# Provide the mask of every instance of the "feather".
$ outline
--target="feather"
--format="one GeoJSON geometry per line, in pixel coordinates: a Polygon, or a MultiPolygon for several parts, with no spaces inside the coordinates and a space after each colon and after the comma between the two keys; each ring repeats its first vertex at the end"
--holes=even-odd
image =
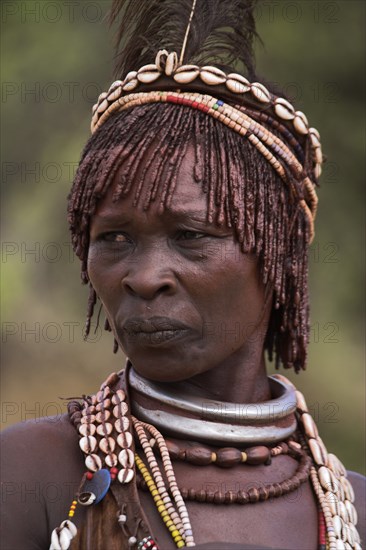
{"type": "MultiPolygon", "coordinates": [[[[153,63],[158,50],[176,51],[180,56],[194,0],[114,0],[109,16],[110,23],[117,26],[116,47],[115,77],[120,78],[146,64],[153,63]]],[[[224,70],[235,70],[239,72],[247,72],[249,79],[255,80],[255,68],[253,50],[253,41],[257,36],[253,12],[257,0],[197,0],[191,23],[183,60],[183,64],[195,64],[199,65],[212,64],[224,70]]]]}

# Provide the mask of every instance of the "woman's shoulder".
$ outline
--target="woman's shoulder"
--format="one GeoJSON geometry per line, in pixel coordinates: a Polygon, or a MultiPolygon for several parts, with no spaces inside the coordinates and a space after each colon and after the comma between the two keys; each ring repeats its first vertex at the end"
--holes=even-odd
{"type": "Polygon", "coordinates": [[[83,459],[78,444],[78,434],[66,414],[55,417],[48,417],[22,422],[3,430],[1,437],[2,524],[3,528],[2,548],[7,549],[21,548],[38,549],[49,545],[50,531],[64,519],[83,472],[83,459]]]}

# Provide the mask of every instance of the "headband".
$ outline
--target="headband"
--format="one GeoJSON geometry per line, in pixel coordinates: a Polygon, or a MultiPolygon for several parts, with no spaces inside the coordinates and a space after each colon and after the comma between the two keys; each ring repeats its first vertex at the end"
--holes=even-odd
{"type": "Polygon", "coordinates": [[[314,224],[318,200],[315,189],[316,183],[321,174],[323,158],[319,132],[314,128],[309,127],[308,121],[304,113],[296,111],[289,101],[273,94],[262,84],[258,82],[251,83],[242,75],[234,73],[227,74],[219,68],[211,66],[181,65],[175,52],[169,53],[165,50],[160,50],[157,55],[154,64],[145,65],[137,71],[130,71],[123,80],[116,80],[107,91],[99,96],[97,104],[93,106],[91,128],[92,135],[112,114],[141,105],[155,103],[169,103],[182,105],[201,111],[214,118],[249,140],[256,149],[263,155],[280,177],[290,188],[291,192],[304,212],[309,223],[309,245],[314,238],[314,224]],[[306,161],[303,143],[309,141],[311,161],[306,161]],[[280,134],[280,138],[268,129],[268,126],[280,134]],[[220,99],[211,95],[212,90],[220,99]]]}

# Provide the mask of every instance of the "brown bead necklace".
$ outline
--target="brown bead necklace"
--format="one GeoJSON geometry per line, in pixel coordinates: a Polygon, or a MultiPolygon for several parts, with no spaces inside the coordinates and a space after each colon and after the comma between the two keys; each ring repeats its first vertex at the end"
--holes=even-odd
{"type": "MultiPolygon", "coordinates": [[[[301,447],[298,443],[290,440],[289,444],[282,443],[271,449],[266,448],[267,452],[266,460],[268,465],[270,458],[282,454],[287,454],[299,462],[296,472],[288,479],[277,483],[264,484],[259,487],[253,487],[246,491],[242,490],[235,491],[231,490],[225,491],[218,491],[181,487],[179,488],[183,498],[190,501],[195,501],[203,503],[226,504],[242,504],[253,503],[283,496],[288,494],[298,489],[301,484],[308,480],[312,463],[311,459],[301,447]]],[[[207,465],[213,463],[225,468],[239,464],[238,459],[234,462],[228,459],[229,451],[221,464],[218,464],[216,460],[212,460],[203,464],[202,459],[202,455],[197,451],[202,446],[192,447],[196,451],[190,455],[188,455],[191,459],[187,459],[187,450],[182,449],[177,451],[178,446],[170,441],[166,441],[170,454],[174,444],[175,451],[171,455],[173,459],[184,460],[196,465],[207,465]]],[[[264,454],[262,447],[254,447],[253,457],[261,455],[261,462],[252,462],[252,464],[266,464],[263,460],[264,454]]],[[[141,477],[137,477],[137,484],[139,488],[145,491],[149,490],[145,482],[141,477]]],[[[228,448],[231,456],[234,456],[233,450],[239,453],[244,452],[233,448],[228,448]]],[[[217,455],[220,451],[224,451],[227,449],[221,449],[215,453],[211,453],[217,455]]]]}

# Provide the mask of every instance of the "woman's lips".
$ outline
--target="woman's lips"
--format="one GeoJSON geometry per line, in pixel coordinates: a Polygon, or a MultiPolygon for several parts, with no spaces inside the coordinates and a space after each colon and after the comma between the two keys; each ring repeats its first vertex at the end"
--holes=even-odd
{"type": "Polygon", "coordinates": [[[163,344],[172,340],[176,340],[185,336],[189,330],[189,327],[177,320],[172,318],[155,316],[147,319],[134,317],[125,322],[122,327],[123,334],[127,339],[129,343],[134,343],[144,345],[156,345],[163,344]]]}

